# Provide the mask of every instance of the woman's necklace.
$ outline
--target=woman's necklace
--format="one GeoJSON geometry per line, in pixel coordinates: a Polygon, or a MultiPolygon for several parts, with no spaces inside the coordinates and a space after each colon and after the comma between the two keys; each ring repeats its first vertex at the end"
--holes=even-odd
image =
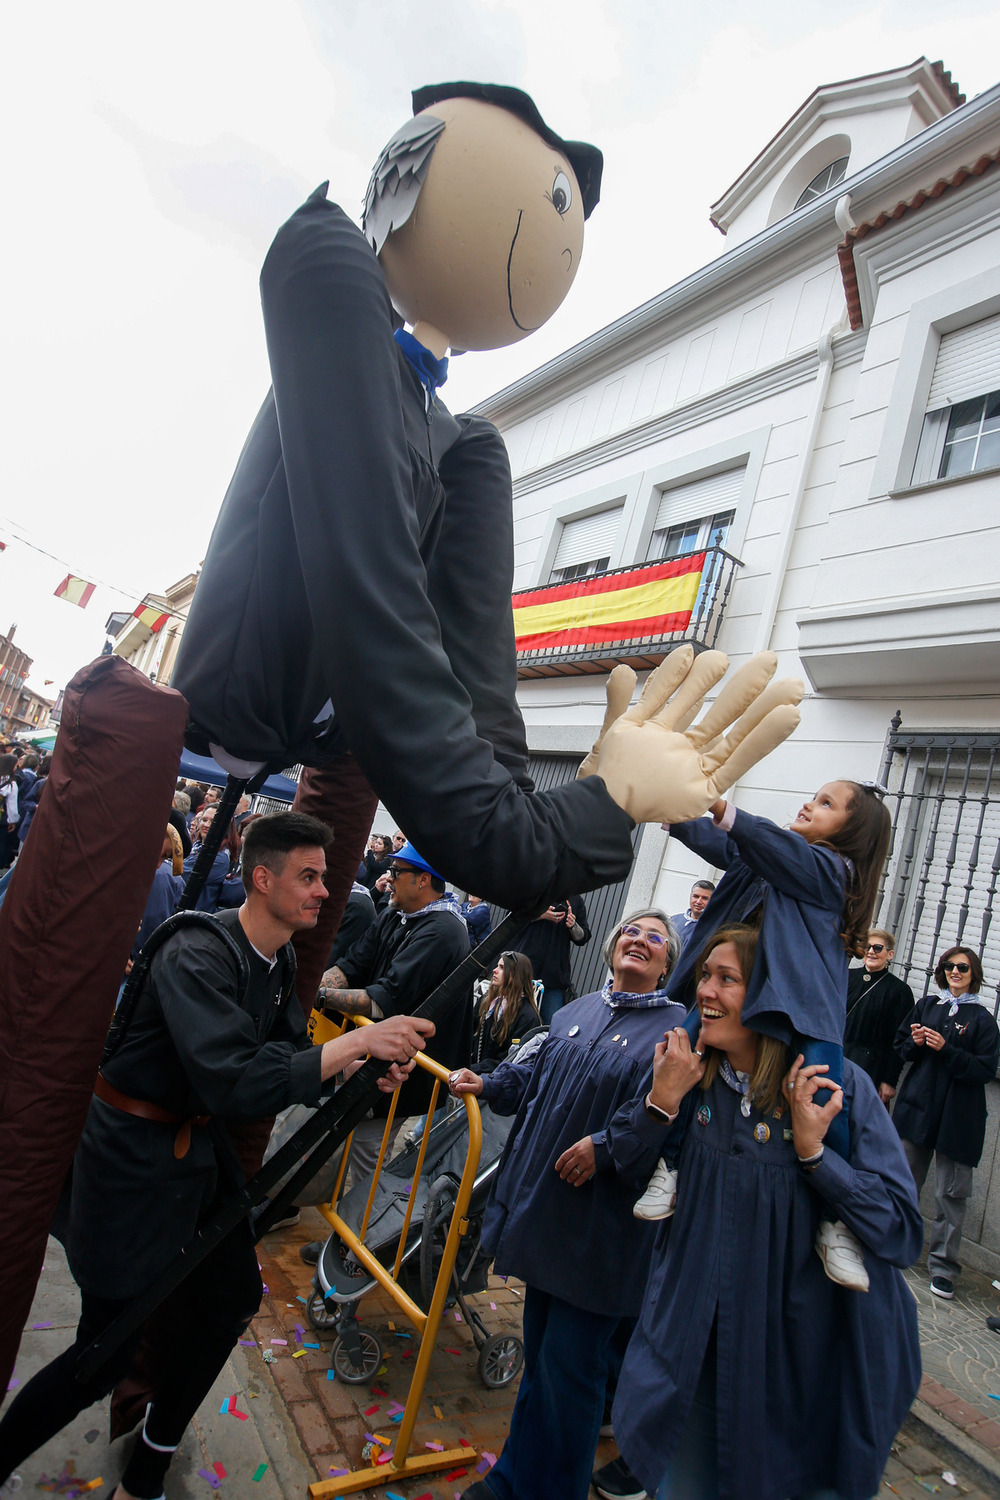
{"type": "Polygon", "coordinates": [[[727,1085],[741,1095],[740,1107],[743,1118],[749,1118],[751,1111],[750,1086],[750,1075],[733,1069],[727,1057],[723,1057],[720,1064],[720,1073],[727,1085]]]}

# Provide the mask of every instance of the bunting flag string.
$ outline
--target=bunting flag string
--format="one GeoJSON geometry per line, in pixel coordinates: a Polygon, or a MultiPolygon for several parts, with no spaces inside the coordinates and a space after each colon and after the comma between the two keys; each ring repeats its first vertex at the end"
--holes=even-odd
{"type": "Polygon", "coordinates": [[[69,573],[62,582],[54,591],[54,596],[85,609],[96,589],[97,585],[69,573]]]}

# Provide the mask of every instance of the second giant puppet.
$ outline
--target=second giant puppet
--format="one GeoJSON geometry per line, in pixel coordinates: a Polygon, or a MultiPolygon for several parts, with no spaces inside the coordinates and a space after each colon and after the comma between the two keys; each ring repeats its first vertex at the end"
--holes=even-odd
{"type": "Polygon", "coordinates": [[[453,82],[414,93],[414,117],[388,142],[373,171],[360,228],[319,188],[277,233],[261,273],[261,294],[272,385],[251,431],[213,533],[173,677],[190,704],[189,743],[242,775],[259,766],[306,765],[297,804],[335,825],[331,864],[336,883],[309,950],[300,951],[300,998],[309,1005],[379,798],[429,861],[457,883],[509,908],[546,903],[621,879],[630,867],[634,822],[697,817],[747,766],[786,736],[796,721],[796,688],[767,684],[774,658],[754,664],[725,697],[732,717],[749,710],[733,757],[699,755],[708,738],[680,734],[727,663],[716,653],[674,653],[625,723],[632,681],[619,682],[600,751],[585,779],[541,793],[531,787],[524,729],[515,699],[516,667],[511,601],[513,562],[511,476],[502,438],[482,417],[452,415],[438,397],[449,353],[511,345],[542,325],[562,303],[579,267],[586,220],[598,202],[603,157],[595,147],[558,138],[525,93],[503,86],[453,82]],[[659,713],[675,688],[674,709],[659,713]]]}

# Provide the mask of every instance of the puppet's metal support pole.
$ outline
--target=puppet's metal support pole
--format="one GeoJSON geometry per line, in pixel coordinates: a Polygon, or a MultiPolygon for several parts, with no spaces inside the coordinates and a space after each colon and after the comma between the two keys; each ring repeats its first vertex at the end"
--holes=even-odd
{"type": "Polygon", "coordinates": [[[236,808],[248,784],[248,780],[228,775],[225,788],[196,860],[187,880],[177,908],[178,912],[192,910],[200,897],[236,808]]]}

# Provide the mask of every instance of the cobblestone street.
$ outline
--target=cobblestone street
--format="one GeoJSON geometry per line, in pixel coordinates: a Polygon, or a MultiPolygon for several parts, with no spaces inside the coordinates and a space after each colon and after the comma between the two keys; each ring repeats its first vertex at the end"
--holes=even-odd
{"type": "MultiPolygon", "coordinates": [[[[187,1435],[167,1481],[168,1500],[214,1492],[262,1500],[307,1496],[306,1485],[336,1469],[361,1467],[365,1433],[393,1436],[393,1406],[406,1400],[417,1345],[405,1320],[384,1294],[370,1294],[361,1307],[362,1321],[377,1332],[386,1350],[385,1372],[365,1385],[349,1386],[328,1377],[332,1339],[309,1328],[303,1300],[311,1292],[311,1273],[298,1256],[299,1245],[322,1234],[326,1224],[315,1211],[304,1211],[300,1225],[268,1236],[258,1248],[268,1294],[250,1331],[255,1342],[239,1345],[187,1435]],[[240,1419],[226,1409],[234,1395],[240,1419]],[[263,1350],[273,1351],[274,1363],[264,1362],[263,1350]]],[[[987,1276],[966,1272],[951,1303],[930,1297],[925,1271],[918,1267],[907,1276],[918,1302],[925,1376],[919,1397],[887,1463],[880,1495],[922,1500],[929,1494],[1000,1498],[1000,1399],[1000,1337],[986,1329],[985,1318],[1000,1306],[1000,1295],[987,1276]]],[[[477,1356],[470,1329],[449,1310],[437,1340],[413,1445],[415,1452],[432,1443],[471,1449],[465,1472],[404,1481],[357,1493],[375,1500],[393,1494],[408,1499],[454,1500],[473,1481],[482,1455],[496,1454],[504,1442],[517,1383],[499,1391],[486,1389],[477,1375],[477,1356]]],[[[103,1481],[91,1494],[110,1496],[132,1439],[107,1444],[107,1401],[83,1415],[21,1468],[25,1492],[51,1487],[60,1477],[103,1481]]],[[[45,1270],[18,1359],[16,1378],[20,1383],[69,1342],[78,1311],[77,1296],[58,1245],[51,1241],[45,1270]]],[[[472,1300],[491,1333],[520,1332],[521,1286],[493,1278],[490,1289],[472,1300]]],[[[599,1445],[598,1464],[617,1455],[612,1441],[599,1445]]]]}

